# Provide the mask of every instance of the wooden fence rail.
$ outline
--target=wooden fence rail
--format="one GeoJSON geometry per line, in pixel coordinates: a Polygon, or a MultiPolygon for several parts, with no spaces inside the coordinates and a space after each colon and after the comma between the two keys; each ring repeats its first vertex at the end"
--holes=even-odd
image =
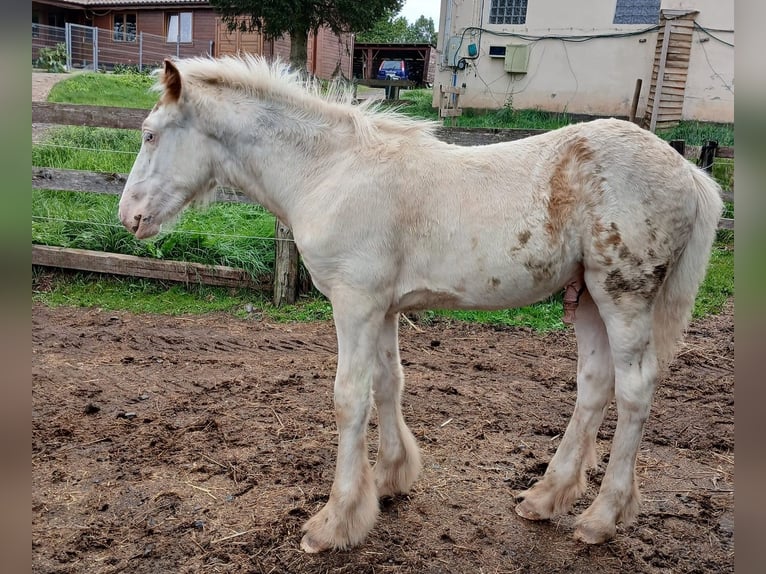
{"type": "MultiPolygon", "coordinates": [[[[204,284],[267,289],[267,280],[251,278],[244,270],[228,267],[162,260],[84,250],[33,245],[33,265],[45,266],[204,284]]],[[[32,102],[32,123],[130,129],[139,129],[149,111],[142,109],[32,102]]],[[[106,173],[38,167],[32,167],[32,185],[33,189],[74,191],[118,195],[122,192],[128,174],[106,173]]],[[[444,142],[470,146],[516,140],[542,133],[548,130],[527,130],[500,128],[477,128],[437,127],[435,135],[444,142]]],[[[275,273],[273,286],[276,304],[294,298],[297,282],[298,254],[293,250],[287,254],[295,274],[275,273]]],[[[218,188],[215,201],[245,203],[252,203],[250,199],[233,189],[218,188]]],[[[675,148],[686,157],[696,161],[701,152],[701,146],[684,146],[681,150],[676,143],[675,148]]],[[[715,157],[734,159],[734,147],[721,146],[715,149],[715,157]]],[[[719,223],[719,229],[734,229],[734,219],[722,218],[719,223]]],[[[725,201],[734,202],[733,192],[725,192],[721,195],[725,201]]]]}

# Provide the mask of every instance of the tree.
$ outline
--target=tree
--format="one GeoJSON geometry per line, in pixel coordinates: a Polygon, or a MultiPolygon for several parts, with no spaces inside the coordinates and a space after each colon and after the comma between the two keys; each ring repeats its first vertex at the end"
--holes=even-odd
{"type": "Polygon", "coordinates": [[[434,22],[432,18],[427,18],[422,14],[414,23],[409,26],[410,34],[413,38],[412,42],[417,43],[428,43],[436,47],[438,34],[436,33],[434,22]]]}
{"type": "Polygon", "coordinates": [[[268,39],[277,39],[289,33],[291,41],[291,51],[290,62],[294,67],[306,68],[308,34],[315,33],[322,27],[327,26],[335,33],[362,32],[368,30],[388,11],[398,12],[402,7],[404,0],[210,0],[210,4],[220,15],[231,31],[237,29],[245,32],[260,31],[268,39]]]}
{"type": "Polygon", "coordinates": [[[397,11],[393,10],[387,10],[383,16],[376,21],[371,29],[357,34],[357,41],[364,43],[408,43],[410,31],[406,18],[397,16],[397,11]]]}
{"type": "Polygon", "coordinates": [[[397,16],[397,11],[387,11],[374,25],[371,29],[357,35],[357,41],[367,43],[427,43],[436,46],[437,37],[433,20],[422,15],[413,23],[409,24],[405,17],[397,16]]]}

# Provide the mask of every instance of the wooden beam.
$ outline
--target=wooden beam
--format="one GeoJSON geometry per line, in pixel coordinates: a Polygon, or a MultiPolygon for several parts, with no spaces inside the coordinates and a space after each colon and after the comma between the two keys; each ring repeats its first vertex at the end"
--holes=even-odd
{"type": "Polygon", "coordinates": [[[268,282],[254,279],[244,270],[225,266],[209,265],[177,261],[170,261],[86,250],[36,245],[32,245],[32,264],[42,266],[155,279],[178,282],[245,288],[267,289],[268,282]]]}
{"type": "Polygon", "coordinates": [[[44,102],[32,102],[32,123],[40,123],[66,125],[76,125],[125,129],[140,129],[144,119],[148,116],[150,110],[129,108],[52,103],[44,102]]]}
{"type": "MultiPolygon", "coordinates": [[[[91,172],[85,171],[32,167],[32,188],[37,189],[88,192],[121,196],[128,174],[91,172]]],[[[215,202],[240,203],[255,203],[241,192],[229,188],[217,188],[215,202]]]]}

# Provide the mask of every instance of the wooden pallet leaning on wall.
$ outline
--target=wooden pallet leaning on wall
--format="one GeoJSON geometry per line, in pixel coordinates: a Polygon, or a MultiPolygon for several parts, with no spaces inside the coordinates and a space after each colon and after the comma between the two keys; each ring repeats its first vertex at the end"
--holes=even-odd
{"type": "Polygon", "coordinates": [[[653,70],[645,115],[643,125],[651,131],[673,127],[681,120],[694,26],[697,11],[671,10],[662,10],[660,23],[661,27],[657,37],[653,70]]]}
{"type": "Polygon", "coordinates": [[[456,117],[463,115],[459,102],[460,96],[465,93],[465,86],[460,87],[440,85],[440,93],[439,118],[450,117],[450,126],[456,126],[456,117]]]}

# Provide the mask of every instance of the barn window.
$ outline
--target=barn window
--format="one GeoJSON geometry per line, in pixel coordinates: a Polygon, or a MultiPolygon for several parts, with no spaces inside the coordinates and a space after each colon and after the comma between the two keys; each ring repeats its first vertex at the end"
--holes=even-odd
{"type": "Polygon", "coordinates": [[[659,20],[660,6],[662,0],[616,0],[615,14],[613,24],[657,24],[659,20]]]}
{"type": "Polygon", "coordinates": [[[181,12],[179,13],[170,13],[166,15],[167,31],[167,42],[173,43],[177,42],[186,43],[192,42],[192,12],[181,12]]]}
{"type": "Polygon", "coordinates": [[[113,40],[119,42],[136,42],[136,31],[137,15],[134,13],[124,13],[122,14],[115,14],[113,17],[113,40]]]}
{"type": "Polygon", "coordinates": [[[489,24],[526,24],[527,0],[492,0],[490,9],[489,24]]]}

